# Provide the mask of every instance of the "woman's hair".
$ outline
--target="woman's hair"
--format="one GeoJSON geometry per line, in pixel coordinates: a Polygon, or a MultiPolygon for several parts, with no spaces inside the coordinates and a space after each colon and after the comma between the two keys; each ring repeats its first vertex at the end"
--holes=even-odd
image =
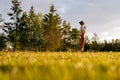
{"type": "Polygon", "coordinates": [[[86,24],[83,22],[85,21],[83,21],[78,22],[82,25],[86,24]]]}

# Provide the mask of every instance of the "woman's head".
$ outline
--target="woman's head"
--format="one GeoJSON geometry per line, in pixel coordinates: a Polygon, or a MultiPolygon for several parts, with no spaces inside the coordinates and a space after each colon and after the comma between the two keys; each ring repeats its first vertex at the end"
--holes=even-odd
{"type": "Polygon", "coordinates": [[[84,25],[85,24],[84,21],[80,21],[80,23],[79,21],[80,25],[84,25]]]}

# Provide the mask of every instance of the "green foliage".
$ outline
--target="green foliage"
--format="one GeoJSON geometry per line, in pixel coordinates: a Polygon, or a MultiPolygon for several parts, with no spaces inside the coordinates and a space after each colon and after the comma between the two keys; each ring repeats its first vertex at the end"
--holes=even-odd
{"type": "Polygon", "coordinates": [[[20,39],[20,45],[22,46],[21,49],[21,50],[25,50],[26,49],[28,44],[29,44],[28,41],[28,32],[29,28],[28,24],[29,26],[28,20],[29,20],[28,16],[26,12],[24,12],[21,18],[20,29],[21,33],[20,36],[21,34],[20,39]]]}
{"type": "MultiPolygon", "coordinates": [[[[0,50],[2,50],[6,48],[7,37],[6,36],[4,33],[1,33],[0,36],[0,50]]],[[[3,17],[2,19],[2,14],[0,14],[0,23],[4,21],[3,17]]],[[[4,26],[2,25],[0,25],[0,31],[3,30],[4,30],[4,26]]]]}
{"type": "Polygon", "coordinates": [[[45,46],[45,49],[48,50],[52,51],[57,50],[60,46],[61,38],[61,34],[60,30],[61,20],[60,16],[56,13],[55,14],[56,11],[54,7],[54,6],[53,4],[50,8],[50,12],[49,13],[44,15],[43,23],[43,27],[42,25],[44,32],[43,31],[44,40],[45,45],[44,43],[45,46]]]}
{"type": "Polygon", "coordinates": [[[42,14],[38,13],[40,14],[36,14],[34,11],[34,7],[32,6],[29,12],[29,14],[23,13],[23,16],[21,18],[21,27],[22,25],[21,29],[22,33],[21,40],[21,46],[25,46],[21,48],[23,49],[21,50],[40,50],[41,47],[43,42],[42,37],[43,39],[42,34],[43,33],[42,26],[42,18],[43,20],[42,14]]]}
{"type": "Polygon", "coordinates": [[[92,42],[94,42],[98,43],[99,42],[99,38],[97,33],[94,33],[92,38],[92,42]]]}
{"type": "Polygon", "coordinates": [[[63,21],[62,28],[61,27],[62,38],[60,50],[65,51],[69,50],[67,49],[70,48],[70,30],[71,26],[69,22],[68,24],[66,21],[63,21]]]}
{"type": "Polygon", "coordinates": [[[1,35],[0,36],[0,50],[7,48],[6,47],[7,37],[3,34],[1,35]]]}
{"type": "MultiPolygon", "coordinates": [[[[31,9],[29,13],[29,27],[28,36],[29,44],[31,45],[28,45],[32,47],[30,48],[34,50],[35,49],[36,51],[37,47],[41,46],[42,44],[42,40],[43,42],[42,37],[43,32],[42,29],[42,18],[43,20],[42,14],[40,14],[36,15],[34,11],[34,9],[32,6],[31,9]]],[[[38,49],[39,49],[40,48],[38,48],[38,49]]]]}
{"type": "Polygon", "coordinates": [[[102,43],[98,44],[101,46],[101,51],[112,51],[119,52],[120,50],[120,39],[115,39],[114,41],[114,39],[110,42],[106,41],[106,40],[102,43]]]}
{"type": "Polygon", "coordinates": [[[73,28],[71,32],[70,40],[71,42],[71,49],[75,50],[79,50],[80,48],[80,31],[75,28],[73,28]]]}
{"type": "Polygon", "coordinates": [[[20,23],[21,19],[20,21],[22,10],[20,6],[20,3],[22,3],[17,0],[12,0],[12,7],[10,8],[11,10],[11,12],[7,14],[9,15],[11,20],[13,21],[5,24],[7,25],[5,27],[9,28],[8,29],[8,33],[9,35],[8,36],[10,40],[10,42],[12,42],[14,50],[15,52],[15,50],[19,50],[20,48],[20,33],[21,35],[20,28],[20,23]]]}
{"type": "Polygon", "coordinates": [[[91,50],[96,51],[100,51],[99,48],[100,50],[99,42],[99,38],[97,33],[94,33],[92,39],[92,45],[90,46],[91,48],[91,50]]]}

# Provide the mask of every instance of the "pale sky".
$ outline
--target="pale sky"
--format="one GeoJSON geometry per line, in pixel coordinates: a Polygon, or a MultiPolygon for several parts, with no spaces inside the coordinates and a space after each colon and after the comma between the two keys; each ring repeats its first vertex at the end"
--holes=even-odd
{"type": "MultiPolygon", "coordinates": [[[[92,36],[95,32],[97,33],[101,40],[106,39],[106,40],[115,39],[117,38],[120,39],[120,0],[18,0],[22,2],[21,5],[23,10],[25,11],[29,11],[30,7],[33,5],[35,9],[36,12],[40,12],[44,14],[49,12],[49,8],[52,3],[53,5],[54,3],[55,7],[62,18],[63,20],[67,20],[67,22],[70,22],[72,27],[78,28],[78,30],[80,26],[78,22],[82,20],[85,21],[87,29],[87,34],[88,36],[92,36]]],[[[11,0],[1,0],[0,3],[0,12],[5,20],[5,21],[9,21],[8,20],[7,12],[10,12],[11,4],[11,0]]]]}

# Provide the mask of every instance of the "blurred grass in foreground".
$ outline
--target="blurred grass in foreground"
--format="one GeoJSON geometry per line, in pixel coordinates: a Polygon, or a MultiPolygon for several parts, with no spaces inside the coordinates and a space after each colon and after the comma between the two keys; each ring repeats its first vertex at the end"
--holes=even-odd
{"type": "Polygon", "coordinates": [[[111,52],[111,53],[104,52],[100,52],[96,53],[90,52],[83,53],[77,52],[12,52],[10,53],[0,52],[0,80],[120,80],[120,53],[115,53],[111,52]]]}

